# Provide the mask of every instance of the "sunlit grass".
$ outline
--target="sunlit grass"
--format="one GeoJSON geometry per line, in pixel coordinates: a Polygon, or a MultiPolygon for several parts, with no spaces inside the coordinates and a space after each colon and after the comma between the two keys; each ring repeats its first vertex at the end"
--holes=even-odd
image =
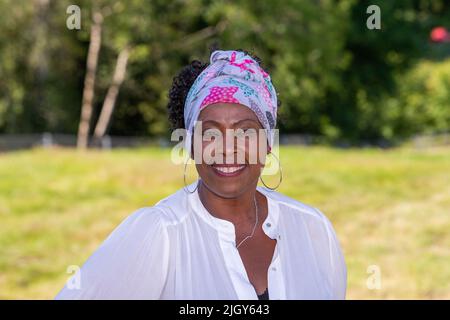
{"type": "MultiPolygon", "coordinates": [[[[450,298],[450,148],[423,149],[401,148],[389,150],[367,149],[340,150],[322,147],[282,147],[280,154],[284,176],[279,191],[303,202],[319,207],[333,222],[344,251],[348,267],[348,298],[450,298]],[[381,290],[369,290],[366,285],[369,265],[377,265],[381,271],[381,290]]],[[[70,149],[37,149],[0,155],[0,298],[53,298],[68,278],[66,270],[69,265],[81,265],[120,221],[139,207],[151,205],[183,186],[182,166],[175,166],[170,163],[170,149],[144,148],[136,150],[93,151],[81,152],[70,149]]],[[[276,178],[267,178],[268,184],[276,184],[276,178]]]]}

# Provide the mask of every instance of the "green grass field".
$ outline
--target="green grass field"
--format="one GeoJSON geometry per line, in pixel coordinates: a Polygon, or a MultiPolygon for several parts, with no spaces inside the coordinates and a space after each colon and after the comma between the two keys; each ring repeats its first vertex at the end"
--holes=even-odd
{"type": "MultiPolygon", "coordinates": [[[[320,208],[332,220],[344,251],[348,268],[348,298],[373,299],[450,298],[450,148],[413,149],[408,147],[389,150],[367,149],[340,150],[323,147],[283,147],[280,152],[284,175],[284,179],[279,191],[293,198],[320,208]],[[377,265],[381,272],[381,289],[369,290],[366,284],[368,276],[367,267],[377,265]]],[[[138,208],[151,205],[182,187],[182,166],[175,166],[170,161],[168,149],[144,148],[136,150],[92,151],[84,152],[68,149],[40,149],[0,154],[0,299],[31,298],[52,299],[61,288],[69,275],[66,271],[69,265],[81,265],[121,220],[138,208]]]]}

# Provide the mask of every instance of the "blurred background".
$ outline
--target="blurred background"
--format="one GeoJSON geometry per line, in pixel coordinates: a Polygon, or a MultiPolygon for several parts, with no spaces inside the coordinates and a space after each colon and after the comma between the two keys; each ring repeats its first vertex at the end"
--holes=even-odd
{"type": "Polygon", "coordinates": [[[167,96],[173,78],[182,67],[195,58],[207,62],[212,49],[245,49],[260,57],[266,70],[270,73],[282,104],[280,108],[280,158],[285,176],[278,191],[322,210],[334,224],[348,264],[348,299],[450,299],[450,2],[443,0],[358,1],[354,0],[216,1],[198,0],[61,1],[51,0],[0,0],[0,205],[0,299],[52,299],[71,274],[71,266],[81,265],[121,220],[138,208],[152,205],[183,186],[183,168],[170,162],[170,130],[166,112],[167,96]]]}

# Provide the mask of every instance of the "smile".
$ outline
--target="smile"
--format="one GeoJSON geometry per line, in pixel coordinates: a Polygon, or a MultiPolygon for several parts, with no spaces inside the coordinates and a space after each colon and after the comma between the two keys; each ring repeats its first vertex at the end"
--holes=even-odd
{"type": "Polygon", "coordinates": [[[220,175],[221,176],[236,176],[240,174],[246,166],[247,165],[240,165],[236,166],[214,166],[212,167],[216,174],[220,175]]]}

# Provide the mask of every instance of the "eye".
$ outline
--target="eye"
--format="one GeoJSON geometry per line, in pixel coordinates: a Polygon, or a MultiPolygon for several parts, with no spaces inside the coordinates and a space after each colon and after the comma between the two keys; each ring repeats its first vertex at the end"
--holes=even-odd
{"type": "Polygon", "coordinates": [[[254,128],[241,128],[236,130],[236,136],[238,137],[242,137],[246,135],[248,137],[249,137],[249,133],[251,133],[251,130],[254,128]]]}
{"type": "Polygon", "coordinates": [[[206,130],[202,133],[203,137],[212,138],[210,137],[218,138],[222,135],[221,134],[218,130],[214,129],[208,129],[206,130]]]}

